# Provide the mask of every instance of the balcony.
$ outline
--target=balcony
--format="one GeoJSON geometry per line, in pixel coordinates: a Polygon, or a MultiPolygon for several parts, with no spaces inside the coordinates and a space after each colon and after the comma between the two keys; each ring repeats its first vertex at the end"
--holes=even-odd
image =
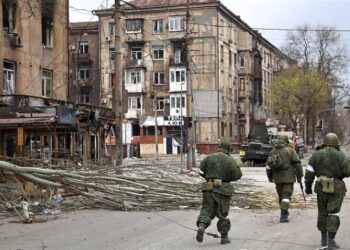
{"type": "Polygon", "coordinates": [[[128,93],[144,93],[145,91],[145,84],[144,82],[142,83],[125,83],[125,89],[126,89],[128,93]]]}
{"type": "Polygon", "coordinates": [[[185,63],[185,58],[182,57],[181,59],[175,59],[175,56],[170,56],[169,59],[169,64],[170,68],[172,66],[183,66],[187,65],[185,63]]]}
{"type": "Polygon", "coordinates": [[[92,62],[92,57],[90,53],[75,53],[77,52],[73,53],[74,57],[74,59],[75,59],[79,62],[92,62]]]}
{"type": "Polygon", "coordinates": [[[125,119],[136,119],[141,118],[139,117],[145,113],[143,109],[139,109],[137,110],[128,110],[127,114],[126,112],[125,115],[125,119]]]}
{"type": "Polygon", "coordinates": [[[125,68],[137,68],[141,67],[145,68],[145,63],[143,59],[132,59],[128,58],[126,61],[125,68]]]}
{"type": "Polygon", "coordinates": [[[144,40],[144,36],[142,32],[138,33],[134,32],[136,33],[125,33],[125,42],[128,43],[143,43],[145,42],[144,40]]]}

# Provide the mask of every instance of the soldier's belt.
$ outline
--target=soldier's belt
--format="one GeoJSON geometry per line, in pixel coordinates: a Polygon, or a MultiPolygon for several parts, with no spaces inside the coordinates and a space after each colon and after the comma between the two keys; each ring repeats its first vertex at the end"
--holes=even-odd
{"type": "Polygon", "coordinates": [[[317,182],[319,182],[320,183],[322,187],[322,191],[325,193],[334,193],[334,178],[330,178],[326,176],[321,176],[317,177],[317,182]]]}
{"type": "Polygon", "coordinates": [[[213,178],[215,179],[210,179],[207,181],[203,183],[203,185],[202,190],[205,191],[212,192],[215,186],[215,188],[217,188],[222,186],[222,180],[220,179],[213,178]]]}

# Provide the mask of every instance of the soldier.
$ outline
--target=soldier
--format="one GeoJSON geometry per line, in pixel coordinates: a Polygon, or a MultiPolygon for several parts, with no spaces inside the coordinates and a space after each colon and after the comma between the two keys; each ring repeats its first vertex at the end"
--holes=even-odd
{"type": "Polygon", "coordinates": [[[205,229],[211,224],[211,220],[215,218],[215,216],[219,218],[217,225],[217,229],[221,234],[221,244],[227,244],[231,242],[228,237],[228,233],[231,227],[230,220],[227,218],[229,211],[230,200],[233,194],[233,187],[230,183],[231,181],[235,181],[240,179],[242,175],[239,165],[229,154],[230,150],[230,143],[224,141],[219,144],[219,151],[208,156],[201,162],[199,170],[200,175],[206,179],[206,181],[203,186],[203,198],[202,207],[196,224],[198,228],[196,238],[198,242],[202,243],[205,229]]]}
{"type": "Polygon", "coordinates": [[[289,146],[289,141],[288,137],[284,135],[279,135],[273,149],[269,154],[267,161],[266,169],[269,181],[275,183],[278,196],[279,196],[279,201],[281,212],[280,223],[290,222],[288,218],[289,214],[288,210],[292,194],[293,194],[294,183],[296,179],[300,182],[303,175],[303,172],[300,160],[298,156],[294,150],[289,146]]]}
{"type": "Polygon", "coordinates": [[[323,143],[311,157],[306,168],[305,179],[305,192],[308,194],[312,194],[312,185],[316,176],[317,178],[315,184],[314,190],[317,195],[318,213],[317,226],[321,234],[321,242],[322,246],[328,246],[328,249],[336,249],[340,247],[335,241],[335,236],[340,224],[339,214],[343,200],[347,190],[343,178],[350,176],[350,163],[348,158],[344,153],[340,151],[340,145],[337,135],[333,133],[328,133],[325,137],[323,143]]]}

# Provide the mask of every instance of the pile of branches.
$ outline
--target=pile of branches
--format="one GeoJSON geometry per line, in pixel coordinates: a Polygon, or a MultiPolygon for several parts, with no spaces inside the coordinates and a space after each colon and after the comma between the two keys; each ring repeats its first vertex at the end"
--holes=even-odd
{"type": "Polygon", "coordinates": [[[179,174],[179,169],[168,165],[160,165],[153,162],[144,163],[138,162],[130,164],[126,164],[117,168],[110,168],[91,171],[92,170],[80,170],[74,169],[68,170],[28,167],[24,167],[0,160],[0,168],[7,173],[14,174],[23,180],[34,183],[42,190],[63,189],[72,193],[81,195],[87,198],[92,202],[112,209],[123,210],[160,210],[177,209],[181,207],[198,207],[201,203],[201,193],[197,192],[200,181],[200,178],[192,178],[189,173],[185,173],[179,174]]]}

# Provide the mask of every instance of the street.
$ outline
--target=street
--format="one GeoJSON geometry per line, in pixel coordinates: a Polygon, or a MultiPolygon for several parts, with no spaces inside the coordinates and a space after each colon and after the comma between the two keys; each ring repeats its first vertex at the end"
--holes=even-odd
{"type": "MultiPolygon", "coordinates": [[[[315,208],[303,209],[294,208],[290,210],[290,223],[279,224],[279,209],[248,209],[232,207],[229,216],[232,226],[229,235],[233,242],[228,245],[221,245],[219,240],[205,234],[204,243],[197,243],[195,239],[195,223],[199,210],[189,210],[181,209],[173,211],[153,212],[129,212],[102,210],[84,210],[60,214],[57,219],[43,223],[23,224],[15,217],[4,219],[0,225],[0,249],[4,250],[59,249],[277,249],[316,249],[320,247],[320,234],[316,228],[317,210],[314,203],[315,194],[312,198],[307,196],[307,201],[315,208]]],[[[244,178],[255,179],[256,183],[254,189],[269,193],[274,194],[274,185],[266,181],[265,171],[264,167],[242,167],[244,178]]],[[[347,240],[350,229],[348,215],[350,211],[349,196],[347,196],[340,214],[341,218],[341,225],[336,239],[343,249],[350,249],[350,244],[347,240]]],[[[206,232],[216,233],[216,219],[206,232]]],[[[295,196],[300,194],[299,186],[295,183],[295,196]]]]}

